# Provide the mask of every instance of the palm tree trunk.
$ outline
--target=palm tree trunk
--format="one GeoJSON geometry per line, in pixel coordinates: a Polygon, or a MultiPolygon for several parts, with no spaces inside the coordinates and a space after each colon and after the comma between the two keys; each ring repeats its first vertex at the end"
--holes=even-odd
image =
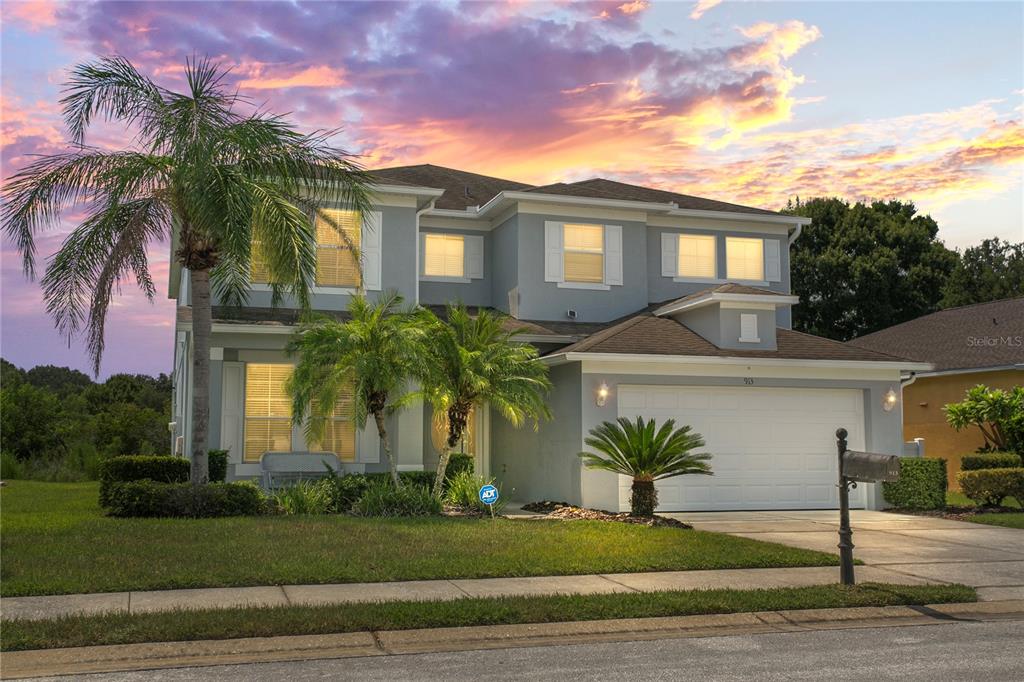
{"type": "Polygon", "coordinates": [[[657,505],[657,491],[654,481],[634,478],[632,483],[631,508],[631,515],[635,516],[646,517],[653,516],[657,505]]]}
{"type": "Polygon", "coordinates": [[[373,413],[379,435],[386,458],[393,483],[396,489],[400,489],[402,487],[397,468],[397,464],[392,456],[389,440],[385,425],[384,416],[379,410],[373,413]]]}
{"type": "Polygon", "coordinates": [[[445,478],[445,473],[451,454],[452,448],[446,446],[440,455],[437,467],[433,491],[435,497],[440,498],[443,490],[443,486],[445,478]]]}
{"type": "Polygon", "coordinates": [[[193,485],[202,485],[208,482],[208,439],[210,403],[210,340],[212,328],[212,315],[209,270],[205,269],[190,269],[193,347],[192,369],[193,391],[191,459],[191,481],[193,485]]]}

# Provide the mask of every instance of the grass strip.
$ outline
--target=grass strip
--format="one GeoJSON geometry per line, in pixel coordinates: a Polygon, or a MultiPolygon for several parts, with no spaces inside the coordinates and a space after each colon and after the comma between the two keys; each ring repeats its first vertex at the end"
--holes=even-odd
{"type": "Polygon", "coordinates": [[[333,605],[193,610],[151,613],[68,616],[50,620],[11,620],[4,623],[0,647],[4,651],[164,641],[182,641],[445,627],[733,613],[742,612],[823,608],[907,605],[976,601],[975,589],[960,585],[898,585],[866,583],[851,587],[836,585],[754,590],[713,590],[461,599],[454,601],[416,601],[333,605]]]}
{"type": "Polygon", "coordinates": [[[1024,529],[1024,513],[1010,512],[1012,513],[981,513],[963,519],[975,523],[1019,529],[1024,529]]]}

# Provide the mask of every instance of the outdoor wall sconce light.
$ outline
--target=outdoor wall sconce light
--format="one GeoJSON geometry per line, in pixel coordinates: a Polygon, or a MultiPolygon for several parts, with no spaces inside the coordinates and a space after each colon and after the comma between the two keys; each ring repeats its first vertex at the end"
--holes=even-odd
{"type": "Polygon", "coordinates": [[[898,402],[898,394],[894,388],[890,387],[890,389],[884,394],[882,404],[884,411],[891,412],[896,406],[898,402]]]}
{"type": "Polygon", "coordinates": [[[597,391],[596,398],[596,406],[602,407],[606,405],[610,391],[608,385],[603,381],[597,391]]]}

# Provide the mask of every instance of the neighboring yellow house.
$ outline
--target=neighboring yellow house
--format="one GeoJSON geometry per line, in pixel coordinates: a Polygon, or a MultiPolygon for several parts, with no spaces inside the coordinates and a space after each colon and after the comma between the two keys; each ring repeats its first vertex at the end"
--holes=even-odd
{"type": "Polygon", "coordinates": [[[957,488],[956,477],[962,456],[973,452],[984,443],[980,432],[972,427],[959,432],[948,426],[943,408],[946,404],[962,400],[966,391],[979,384],[1006,389],[1024,384],[1024,297],[943,310],[851,341],[853,345],[935,365],[935,370],[907,377],[902,391],[904,439],[924,438],[925,456],[947,458],[950,487],[957,488]]]}

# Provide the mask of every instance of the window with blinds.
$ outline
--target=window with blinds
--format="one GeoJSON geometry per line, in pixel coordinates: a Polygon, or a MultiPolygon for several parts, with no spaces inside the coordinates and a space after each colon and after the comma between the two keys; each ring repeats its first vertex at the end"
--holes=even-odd
{"type": "Polygon", "coordinates": [[[729,280],[743,280],[760,281],[764,280],[764,265],[763,240],[756,238],[727,237],[726,242],[727,276],[729,280]]]}
{"type": "MultiPolygon", "coordinates": [[[[322,286],[359,287],[360,282],[360,271],[357,255],[361,240],[362,224],[360,214],[356,211],[336,209],[319,209],[314,222],[317,243],[316,248],[317,263],[316,284],[322,286]],[[339,233],[337,227],[348,237],[348,241],[339,233]]],[[[251,274],[253,283],[270,283],[270,273],[259,241],[253,240],[251,274]]]]}
{"type": "Polygon", "coordinates": [[[260,364],[248,363],[246,367],[244,436],[244,461],[257,463],[265,452],[291,451],[291,401],[285,389],[285,383],[292,373],[292,364],[260,364]]]}
{"type": "Polygon", "coordinates": [[[424,275],[433,277],[464,278],[465,248],[465,243],[463,235],[433,234],[424,234],[424,275]]]}
{"type": "MultiPolygon", "coordinates": [[[[431,442],[436,452],[441,453],[445,447],[448,435],[448,418],[446,412],[435,412],[432,419],[431,442]]],[[[476,407],[470,409],[462,441],[456,445],[454,452],[470,455],[475,455],[476,429],[476,407]]]]}
{"type": "Polygon", "coordinates": [[[694,235],[680,234],[678,248],[678,277],[706,278],[711,279],[716,278],[716,237],[712,235],[694,235]]]}
{"type": "Polygon", "coordinates": [[[342,461],[355,461],[355,428],[353,420],[354,410],[353,396],[351,392],[342,393],[324,427],[324,435],[318,443],[310,444],[309,449],[313,451],[331,452],[338,456],[342,461]]]}
{"type": "Polygon", "coordinates": [[[600,225],[566,224],[563,229],[564,282],[600,283],[604,282],[604,228],[600,225]]]}

